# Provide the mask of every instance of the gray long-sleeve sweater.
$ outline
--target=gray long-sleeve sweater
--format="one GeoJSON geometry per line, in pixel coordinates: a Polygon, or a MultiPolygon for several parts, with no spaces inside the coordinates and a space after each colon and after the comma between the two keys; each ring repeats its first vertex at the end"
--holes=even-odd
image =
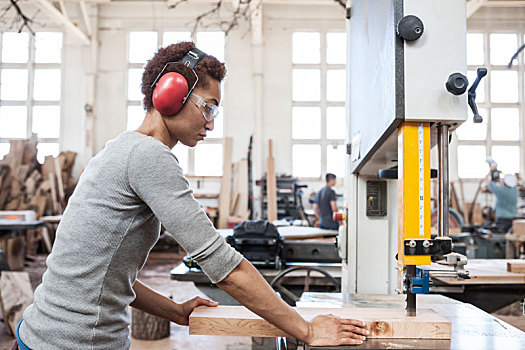
{"type": "Polygon", "coordinates": [[[129,349],[128,328],[130,318],[128,306],[135,298],[132,286],[151,249],[159,237],[161,223],[199,264],[214,284],[221,281],[241,262],[242,256],[230,247],[214,228],[193,196],[191,190],[175,157],[169,148],[156,139],[136,132],[125,132],[107,143],[106,147],[89,162],[71,198],[58,228],[53,249],[47,260],[48,268],[34,294],[34,303],[26,309],[20,331],[21,340],[32,349],[129,349]]]}

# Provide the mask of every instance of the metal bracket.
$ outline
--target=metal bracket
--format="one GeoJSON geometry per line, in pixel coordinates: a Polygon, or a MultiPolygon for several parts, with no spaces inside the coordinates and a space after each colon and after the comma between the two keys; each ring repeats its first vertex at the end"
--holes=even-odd
{"type": "Polygon", "coordinates": [[[451,252],[452,252],[452,240],[448,239],[406,239],[404,242],[404,255],[409,256],[417,255],[421,255],[442,256],[451,252]]]}
{"type": "Polygon", "coordinates": [[[430,278],[429,271],[417,268],[416,268],[416,276],[412,277],[408,282],[408,287],[411,293],[416,294],[429,294],[430,286],[430,278]]]}

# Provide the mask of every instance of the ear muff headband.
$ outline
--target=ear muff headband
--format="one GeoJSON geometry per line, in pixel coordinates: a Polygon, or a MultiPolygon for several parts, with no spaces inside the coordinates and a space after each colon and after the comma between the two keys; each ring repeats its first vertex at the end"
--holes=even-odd
{"type": "Polygon", "coordinates": [[[194,68],[207,54],[197,48],[193,48],[186,54],[180,62],[167,62],[151,86],[154,89],[152,99],[154,107],[163,115],[174,115],[182,108],[198,82],[198,77],[194,68]],[[177,72],[172,72],[164,73],[170,65],[176,63],[181,63],[190,68],[196,79],[194,84],[189,89],[189,84],[184,76],[177,72]]]}

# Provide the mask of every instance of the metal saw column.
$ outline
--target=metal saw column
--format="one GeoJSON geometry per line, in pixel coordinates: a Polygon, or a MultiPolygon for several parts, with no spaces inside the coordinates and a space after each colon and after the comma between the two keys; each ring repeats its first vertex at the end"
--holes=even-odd
{"type": "Polygon", "coordinates": [[[415,315],[416,305],[415,294],[411,293],[405,284],[405,273],[409,276],[415,275],[415,265],[430,265],[431,259],[429,255],[423,256],[404,256],[404,241],[412,239],[430,239],[430,233],[430,122],[403,122],[398,130],[398,285],[401,291],[407,291],[407,315],[415,315]]]}

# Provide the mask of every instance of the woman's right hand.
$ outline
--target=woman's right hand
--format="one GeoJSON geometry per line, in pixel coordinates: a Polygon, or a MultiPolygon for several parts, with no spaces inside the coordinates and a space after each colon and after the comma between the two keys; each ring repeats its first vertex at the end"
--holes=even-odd
{"type": "Polygon", "coordinates": [[[309,331],[306,343],[311,346],[326,346],[353,345],[362,344],[369,332],[366,328],[366,323],[359,320],[341,318],[330,314],[328,315],[321,315],[316,317],[309,322],[309,331]]]}

